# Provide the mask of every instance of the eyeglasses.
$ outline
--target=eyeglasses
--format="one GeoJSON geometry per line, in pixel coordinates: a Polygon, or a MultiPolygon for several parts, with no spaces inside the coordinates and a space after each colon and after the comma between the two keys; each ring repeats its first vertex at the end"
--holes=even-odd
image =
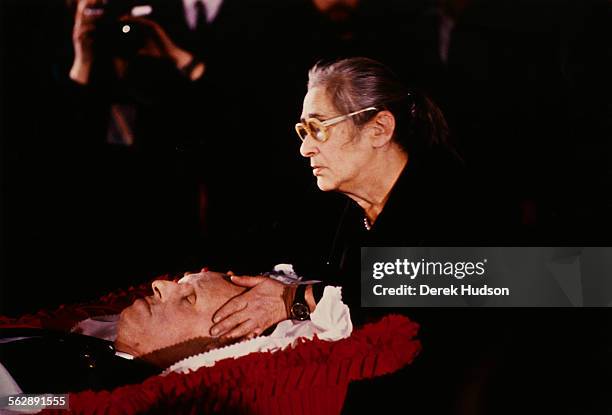
{"type": "Polygon", "coordinates": [[[304,141],[309,136],[320,142],[325,142],[329,137],[328,132],[328,128],[361,113],[369,111],[377,111],[377,107],[369,107],[364,109],[322,121],[316,118],[309,118],[295,125],[296,132],[301,140],[304,141]]]}

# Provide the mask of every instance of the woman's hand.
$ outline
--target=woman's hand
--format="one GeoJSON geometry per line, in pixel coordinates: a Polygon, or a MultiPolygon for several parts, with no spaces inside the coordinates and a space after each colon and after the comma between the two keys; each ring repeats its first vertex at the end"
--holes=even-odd
{"type": "Polygon", "coordinates": [[[211,335],[232,338],[253,338],[275,324],[288,318],[288,310],[295,294],[295,287],[286,285],[267,277],[232,276],[230,276],[234,284],[244,287],[251,287],[245,293],[232,299],[216,312],[213,318],[214,326],[211,327],[211,335]]]}

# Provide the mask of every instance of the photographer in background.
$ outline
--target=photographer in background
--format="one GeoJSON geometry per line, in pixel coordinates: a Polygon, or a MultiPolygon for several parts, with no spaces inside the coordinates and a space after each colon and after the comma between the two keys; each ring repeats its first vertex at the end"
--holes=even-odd
{"type": "MultiPolygon", "coordinates": [[[[79,197],[74,203],[87,224],[84,239],[94,237],[98,242],[89,255],[108,258],[107,273],[118,268],[133,275],[169,271],[189,265],[190,258],[196,255],[199,236],[201,194],[205,178],[197,164],[201,151],[201,142],[210,139],[205,128],[208,104],[215,100],[215,94],[205,79],[206,66],[196,53],[184,46],[187,42],[180,38],[181,45],[165,26],[172,27],[172,23],[161,23],[169,14],[165,2],[113,0],[79,0],[71,3],[70,13],[74,16],[72,31],[73,56],[66,73],[64,89],[68,100],[66,131],[75,154],[79,154],[72,167],[79,175],[79,197]]],[[[191,44],[197,44],[196,34],[191,44]]]]}
{"type": "MultiPolygon", "coordinates": [[[[205,65],[191,52],[178,46],[159,23],[152,19],[156,5],[149,2],[88,0],[77,0],[76,5],[75,18],[72,35],[74,58],[69,73],[70,79],[78,85],[110,88],[108,99],[113,105],[111,112],[111,124],[107,132],[106,142],[134,146],[136,131],[134,107],[140,104],[148,106],[163,103],[166,98],[187,99],[185,87],[205,74],[205,65]],[[174,97],[166,95],[172,89],[167,85],[182,87],[174,97]]],[[[141,145],[151,145],[145,142],[141,145]]]]}
{"type": "MultiPolygon", "coordinates": [[[[260,139],[253,139],[253,127],[261,115],[246,103],[256,96],[259,108],[286,107],[278,104],[272,83],[282,70],[269,70],[278,58],[267,51],[279,32],[269,28],[270,8],[266,2],[241,0],[205,1],[173,0],[80,0],[72,3],[72,55],[66,61],[64,90],[68,104],[65,113],[67,135],[75,161],[81,193],[71,206],[79,206],[67,218],[84,217],[83,241],[95,237],[97,251],[85,263],[102,263],[98,273],[115,276],[117,268],[130,278],[191,268],[202,263],[228,263],[220,256],[229,250],[217,247],[229,245],[235,248],[237,237],[250,227],[257,236],[259,229],[269,230],[282,207],[256,203],[252,215],[238,215],[242,204],[227,201],[238,196],[243,200],[268,199],[277,186],[275,180],[255,180],[269,173],[260,167],[273,164],[288,177],[280,165],[293,141],[287,140],[283,124],[271,122],[267,129],[257,130],[260,139]],[[225,174],[229,168],[236,174],[225,174]]],[[[245,241],[243,250],[250,252],[250,244],[245,241]]],[[[257,261],[259,254],[249,255],[257,261]]],[[[246,257],[236,254],[241,262],[246,257]]]]}
{"type": "MultiPolygon", "coordinates": [[[[133,42],[139,42],[136,47],[141,46],[135,52],[141,55],[170,60],[188,79],[195,80],[202,76],[204,69],[204,63],[195,61],[194,55],[176,45],[160,25],[154,21],[141,16],[151,13],[153,8],[149,5],[128,7],[124,15],[110,16],[111,10],[120,12],[122,9],[108,7],[109,3],[101,0],[80,0],[77,4],[75,23],[73,29],[74,59],[69,78],[81,84],[88,84],[95,56],[95,48],[101,46],[96,44],[104,41],[117,43],[128,42],[131,37],[133,42]],[[131,34],[132,31],[138,31],[138,34],[131,34]],[[107,33],[100,33],[105,29],[107,33]],[[134,40],[135,36],[141,39],[134,40]]],[[[124,57],[115,56],[114,65],[119,75],[124,71],[124,57]]]]}

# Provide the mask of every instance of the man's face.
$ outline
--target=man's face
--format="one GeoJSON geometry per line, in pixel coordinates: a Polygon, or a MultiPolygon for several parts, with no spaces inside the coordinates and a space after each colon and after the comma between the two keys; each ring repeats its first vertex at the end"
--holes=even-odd
{"type": "Polygon", "coordinates": [[[183,277],[178,283],[159,280],[152,283],[153,295],[136,301],[121,313],[115,345],[118,350],[138,356],[197,337],[210,337],[209,330],[212,325],[212,318],[215,312],[230,299],[242,293],[246,289],[234,285],[224,279],[223,274],[211,272],[202,272],[183,277]]]}

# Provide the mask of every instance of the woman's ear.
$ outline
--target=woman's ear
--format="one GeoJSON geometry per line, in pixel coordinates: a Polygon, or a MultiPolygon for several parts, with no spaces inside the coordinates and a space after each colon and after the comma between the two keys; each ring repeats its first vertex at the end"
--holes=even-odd
{"type": "Polygon", "coordinates": [[[370,139],[372,146],[376,148],[384,146],[391,141],[395,130],[395,118],[391,112],[384,110],[386,111],[381,111],[369,122],[371,130],[370,139]]]}

